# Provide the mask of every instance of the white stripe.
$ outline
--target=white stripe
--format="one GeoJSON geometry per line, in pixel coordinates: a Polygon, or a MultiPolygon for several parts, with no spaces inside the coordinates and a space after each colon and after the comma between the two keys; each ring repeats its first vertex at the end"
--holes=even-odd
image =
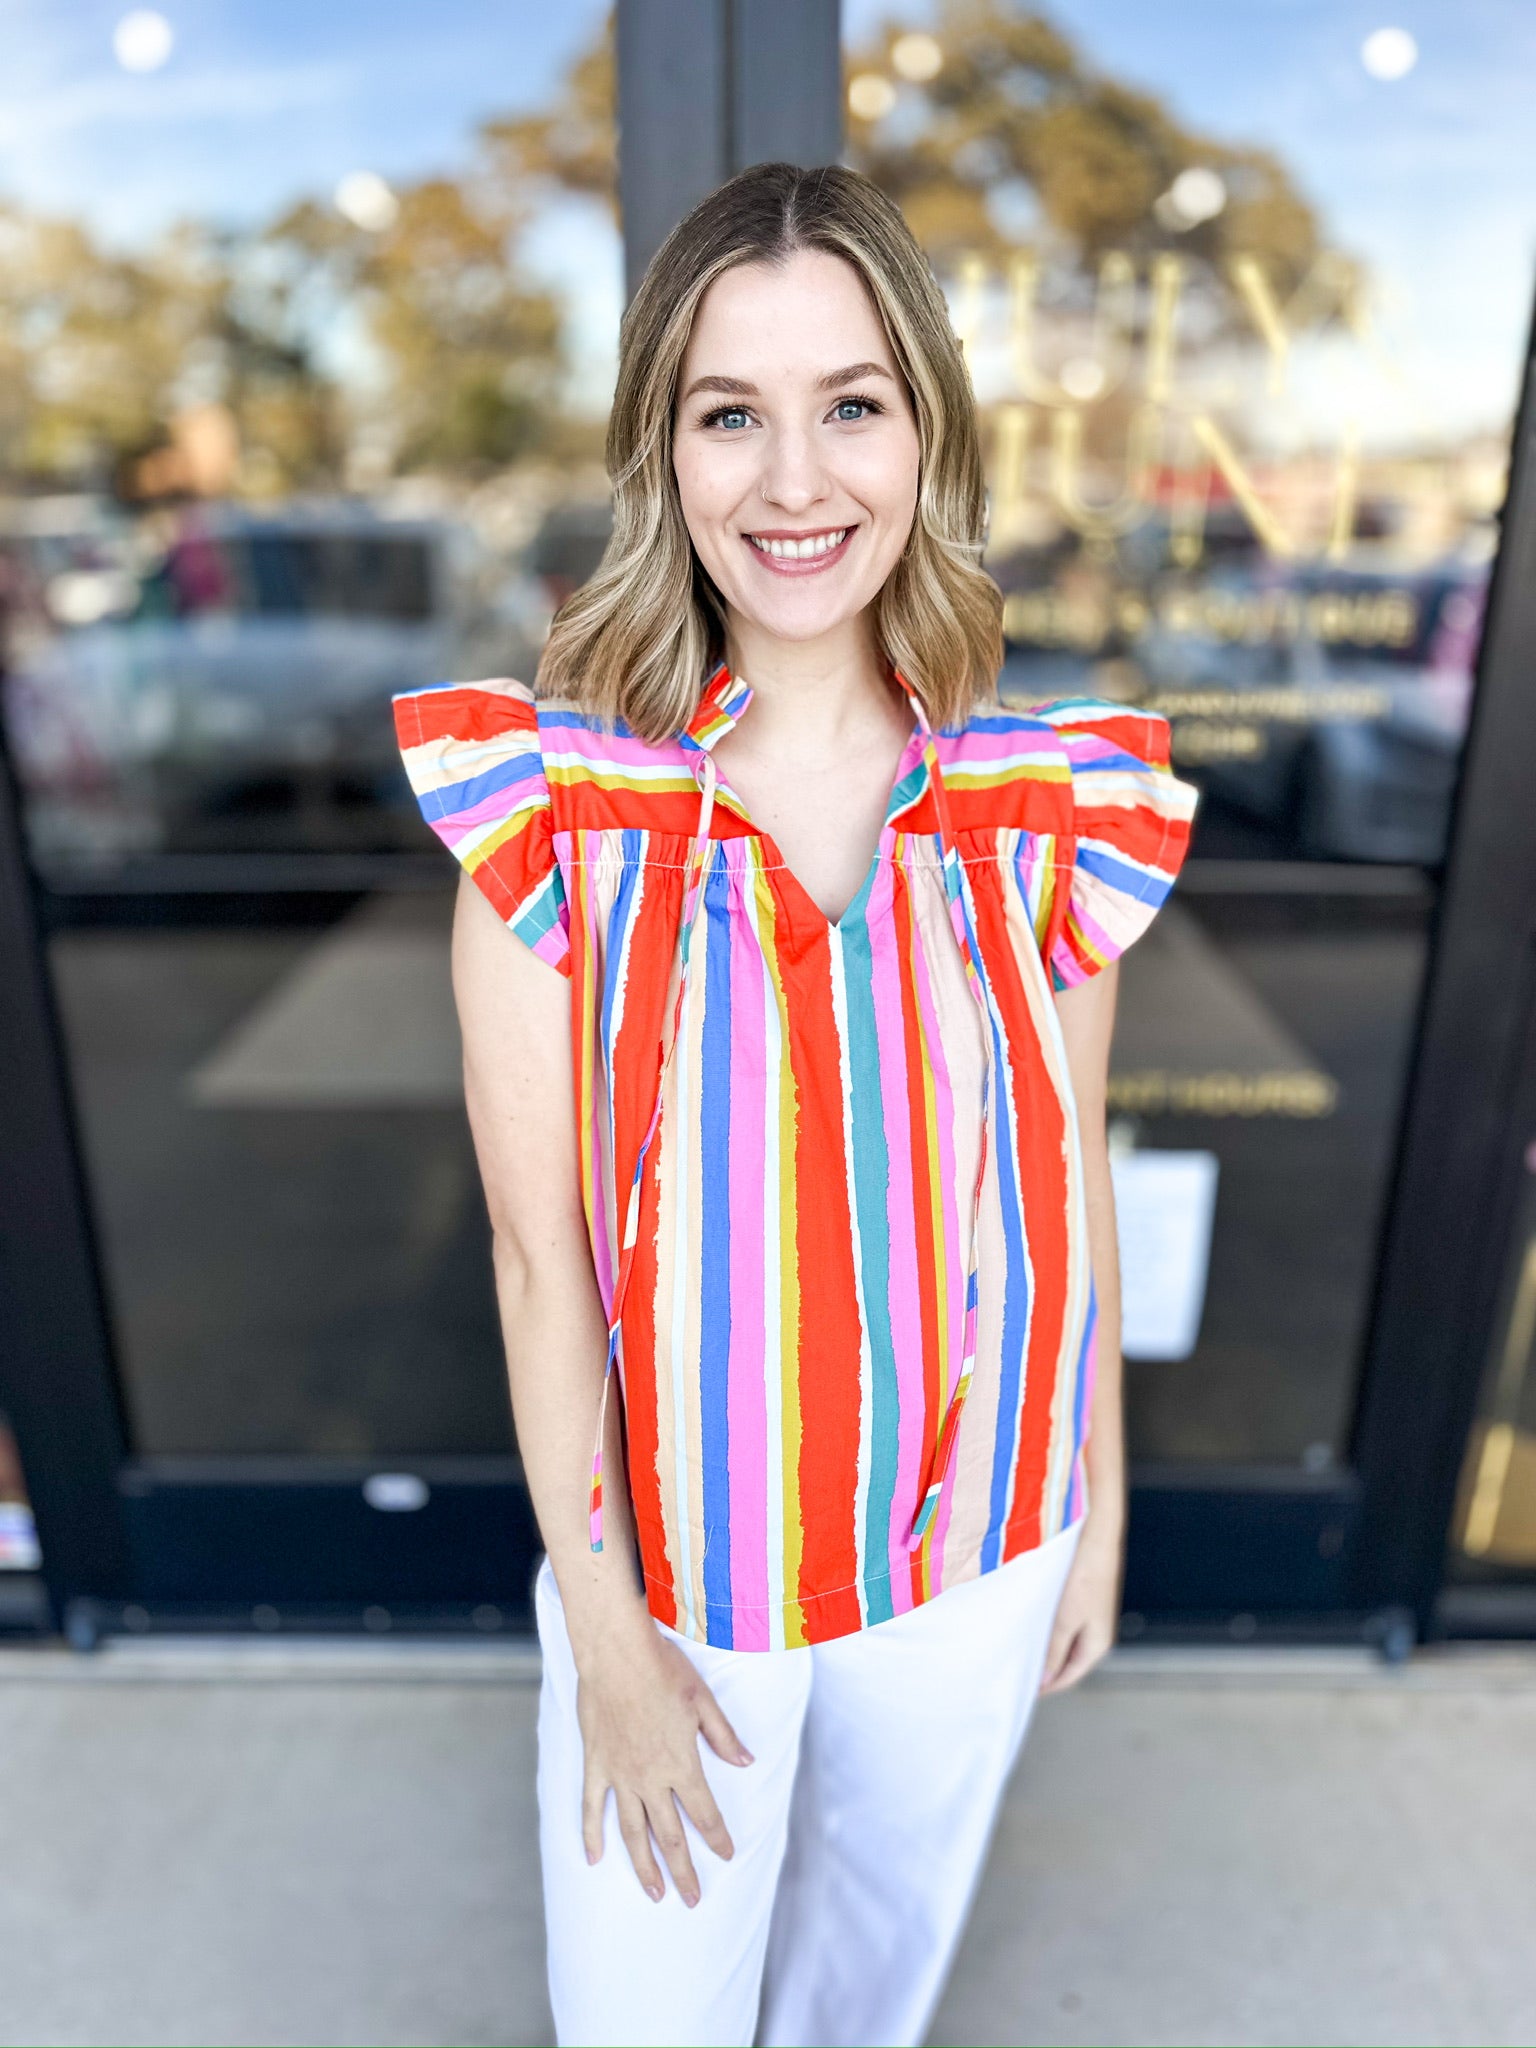
{"type": "Polygon", "coordinates": [[[575,770],[592,779],[608,782],[635,784],[666,782],[681,782],[690,790],[696,787],[689,768],[684,762],[668,763],[622,763],[593,756],[579,749],[563,750],[546,739],[543,752],[546,768],[575,770]]]}

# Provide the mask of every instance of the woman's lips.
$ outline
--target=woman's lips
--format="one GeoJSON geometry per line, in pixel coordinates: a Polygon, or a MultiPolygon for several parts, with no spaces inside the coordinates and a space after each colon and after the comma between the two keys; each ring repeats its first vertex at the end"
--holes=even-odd
{"type": "Polygon", "coordinates": [[[830,528],[801,533],[776,530],[742,536],[754,559],[766,570],[780,576],[801,576],[817,573],[832,566],[844,557],[857,526],[830,528]],[[771,544],[803,546],[807,541],[820,541],[840,532],[841,538],[822,552],[809,554],[771,552],[771,544]]]}

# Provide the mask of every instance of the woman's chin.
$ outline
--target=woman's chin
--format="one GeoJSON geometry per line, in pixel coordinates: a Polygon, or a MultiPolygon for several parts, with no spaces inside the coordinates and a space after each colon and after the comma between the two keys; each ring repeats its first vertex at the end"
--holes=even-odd
{"type": "Polygon", "coordinates": [[[810,642],[836,633],[859,618],[873,600],[874,592],[819,592],[786,584],[784,590],[766,595],[760,591],[727,593],[729,607],[738,619],[766,635],[791,642],[810,642]]]}

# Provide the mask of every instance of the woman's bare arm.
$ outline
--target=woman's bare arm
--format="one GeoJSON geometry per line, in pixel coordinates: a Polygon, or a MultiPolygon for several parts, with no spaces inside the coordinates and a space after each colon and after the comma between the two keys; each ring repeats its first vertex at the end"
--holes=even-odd
{"type": "Polygon", "coordinates": [[[580,1710],[588,1765],[583,1827],[590,1861],[601,1853],[603,1807],[612,1788],[624,1838],[644,1888],[659,1899],[664,1885],[650,1845],[653,1835],[684,1899],[695,1903],[699,1889],[676,1808],[679,1802],[713,1850],[728,1857],[732,1845],[699,1766],[698,1734],[729,1762],[750,1761],[689,1659],[654,1627],[643,1599],[624,1467],[616,1385],[611,1387],[604,1451],[604,1548],[595,1554],[589,1543],[589,1483],[607,1335],[582,1205],[575,1129],[569,982],[510,933],[466,874],[461,880],[453,924],[453,983],[463,1043],[466,1104],[492,1226],[494,1274],[518,1443],[538,1523],[558,1585],[580,1680],[580,1710]]]}
{"type": "Polygon", "coordinates": [[[1085,1454],[1089,1510],[1059,1608],[1046,1662],[1043,1691],[1060,1691],[1077,1682],[1111,1647],[1116,1631],[1123,1564],[1126,1500],[1119,1277],[1115,1211],[1107,1142],[1107,1084],[1118,984],[1118,963],[1112,963],[1078,987],[1059,993],[1056,1002],[1077,1109],[1082,1150],[1089,1247],[1097,1305],[1096,1376],[1085,1454]]]}

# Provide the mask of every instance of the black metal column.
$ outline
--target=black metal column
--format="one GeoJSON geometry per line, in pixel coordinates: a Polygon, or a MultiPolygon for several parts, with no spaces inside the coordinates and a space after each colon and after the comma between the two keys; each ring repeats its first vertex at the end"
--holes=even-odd
{"type": "Polygon", "coordinates": [[[733,172],[756,162],[780,159],[810,165],[836,161],[842,149],[840,11],[836,0],[617,0],[617,35],[620,186],[628,288],[631,295],[653,253],[679,218],[733,172]]]}
{"type": "Polygon", "coordinates": [[[9,1415],[19,1443],[42,1554],[43,1575],[58,1618],[70,1598],[84,1592],[107,1597],[128,1590],[128,1554],[115,1483],[125,1447],[105,1308],[62,1051],[23,851],[18,793],[0,733],[0,1299],[0,1406],[9,1415]]]}
{"type": "Polygon", "coordinates": [[[1354,1447],[1365,1486],[1365,1508],[1354,1570],[1361,1600],[1402,1603],[1427,1626],[1443,1568],[1460,1464],[1488,1351],[1526,1129],[1519,1122],[1523,1067],[1536,1053],[1536,600],[1536,331],[1534,326],[1511,451],[1511,470],[1425,999],[1354,1447]]]}

